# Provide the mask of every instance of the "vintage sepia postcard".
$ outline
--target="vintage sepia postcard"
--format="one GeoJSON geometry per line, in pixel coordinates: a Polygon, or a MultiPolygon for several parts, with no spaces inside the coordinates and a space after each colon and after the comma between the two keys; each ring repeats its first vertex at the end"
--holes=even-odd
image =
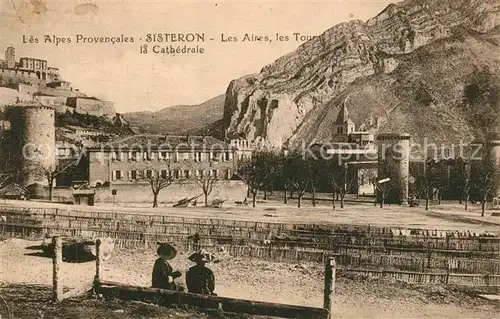
{"type": "Polygon", "coordinates": [[[500,0],[165,1],[154,0],[2,0],[0,18],[0,318],[304,318],[495,318],[499,317],[500,283],[500,0]]]}

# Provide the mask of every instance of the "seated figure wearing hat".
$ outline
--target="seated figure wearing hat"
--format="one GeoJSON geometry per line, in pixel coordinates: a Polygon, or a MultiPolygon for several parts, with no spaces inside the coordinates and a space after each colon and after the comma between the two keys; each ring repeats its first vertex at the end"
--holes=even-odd
{"type": "Polygon", "coordinates": [[[171,244],[165,243],[158,243],[157,253],[159,257],[155,262],[153,269],[152,276],[152,288],[158,288],[172,290],[179,290],[173,280],[181,276],[181,272],[177,271],[174,272],[172,267],[168,261],[174,259],[177,253],[176,249],[171,244]]]}
{"type": "Polygon", "coordinates": [[[196,263],[196,265],[190,268],[186,274],[186,283],[188,292],[193,293],[201,294],[216,295],[214,292],[215,288],[215,278],[212,270],[204,266],[206,263],[214,260],[214,256],[211,254],[203,250],[201,250],[189,256],[189,260],[190,260],[196,263]]]}

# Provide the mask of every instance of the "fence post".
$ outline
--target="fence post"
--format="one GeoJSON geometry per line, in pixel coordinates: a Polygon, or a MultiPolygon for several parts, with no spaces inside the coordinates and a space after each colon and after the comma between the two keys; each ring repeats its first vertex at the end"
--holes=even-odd
{"type": "Polygon", "coordinates": [[[63,287],[60,276],[60,267],[62,263],[62,238],[57,236],[53,236],[52,243],[54,248],[53,257],[53,301],[57,302],[63,300],[63,287]]]}
{"type": "Polygon", "coordinates": [[[95,272],[94,282],[99,282],[100,278],[101,258],[101,239],[97,239],[96,242],[96,274],[95,272]]]}
{"type": "Polygon", "coordinates": [[[329,257],[330,258],[326,261],[325,268],[324,293],[324,302],[323,307],[329,312],[328,319],[331,319],[332,298],[335,292],[336,265],[335,258],[329,257]]]}

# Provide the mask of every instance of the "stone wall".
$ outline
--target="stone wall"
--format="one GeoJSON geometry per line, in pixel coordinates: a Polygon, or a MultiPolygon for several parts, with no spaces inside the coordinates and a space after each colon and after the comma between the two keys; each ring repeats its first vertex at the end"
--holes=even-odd
{"type": "Polygon", "coordinates": [[[68,106],[73,107],[77,113],[83,114],[87,114],[99,117],[103,116],[109,119],[112,119],[116,113],[113,102],[107,101],[103,101],[95,98],[83,97],[69,97],[68,100],[68,106]]]}
{"type": "MultiPolygon", "coordinates": [[[[153,203],[152,193],[149,184],[143,184],[126,185],[114,185],[111,187],[99,187],[95,188],[96,193],[95,198],[96,203],[102,202],[109,203],[113,203],[112,189],[116,189],[117,193],[115,201],[118,205],[126,203],[153,203]]],[[[201,187],[194,183],[174,183],[161,191],[158,198],[159,204],[170,204],[175,203],[184,198],[188,198],[201,195],[197,200],[199,205],[203,204],[204,198],[201,187]]],[[[209,203],[215,199],[226,199],[231,202],[234,201],[241,201],[246,197],[247,185],[240,181],[219,181],[215,186],[208,198],[209,203]]],[[[74,203],[72,192],[72,188],[57,187],[53,189],[53,198],[54,202],[61,202],[74,203]]],[[[37,190],[36,198],[41,199],[48,199],[49,192],[47,187],[39,187],[37,190]]]]}
{"type": "MultiPolygon", "coordinates": [[[[153,199],[152,193],[149,184],[135,184],[133,185],[114,185],[109,188],[96,188],[96,202],[113,202],[112,189],[117,189],[116,203],[152,203],[153,199]]],[[[204,200],[202,189],[195,183],[174,183],[161,191],[158,198],[159,203],[173,203],[187,197],[188,198],[201,195],[198,199],[198,203],[202,203],[204,200]]],[[[246,196],[247,185],[240,181],[221,181],[216,183],[213,190],[208,198],[209,202],[215,199],[226,199],[230,201],[243,200],[246,196]]]]}
{"type": "Polygon", "coordinates": [[[14,83],[20,83],[18,82],[29,83],[34,85],[38,85],[44,82],[43,80],[38,78],[37,74],[33,71],[29,71],[10,69],[0,69],[0,85],[8,85],[14,83]]]}

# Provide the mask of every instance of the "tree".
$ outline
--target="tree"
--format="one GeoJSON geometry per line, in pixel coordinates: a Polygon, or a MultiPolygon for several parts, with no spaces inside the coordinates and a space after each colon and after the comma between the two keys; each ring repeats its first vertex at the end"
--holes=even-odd
{"type": "Polygon", "coordinates": [[[218,176],[215,174],[210,173],[204,174],[202,170],[199,176],[192,176],[191,180],[192,180],[201,188],[204,195],[204,200],[205,206],[208,206],[208,197],[211,193],[213,190],[214,185],[220,180],[218,176]]]}
{"type": "Polygon", "coordinates": [[[151,190],[153,194],[153,208],[156,208],[158,205],[158,196],[161,191],[171,185],[173,181],[173,178],[170,173],[170,169],[156,172],[153,170],[151,170],[151,174],[146,173],[144,179],[149,183],[151,190]]]}
{"type": "Polygon", "coordinates": [[[54,184],[56,177],[63,173],[67,171],[72,167],[77,164],[77,161],[72,161],[67,164],[61,163],[57,165],[54,166],[50,165],[49,167],[45,167],[41,166],[41,169],[44,176],[47,182],[49,191],[49,201],[52,202],[53,200],[53,192],[54,184]]]}
{"type": "Polygon", "coordinates": [[[415,178],[415,187],[417,194],[418,200],[423,196],[426,201],[425,208],[427,211],[429,208],[429,204],[430,200],[436,192],[441,183],[441,179],[439,175],[440,171],[440,165],[433,160],[430,160],[425,162],[423,167],[415,172],[413,177],[415,178]]]}
{"type": "Polygon", "coordinates": [[[464,179],[464,186],[463,186],[461,199],[463,199],[465,203],[465,205],[464,209],[468,211],[468,204],[470,196],[471,186],[471,168],[470,164],[467,164],[463,173],[464,179]]]}
{"type": "Polygon", "coordinates": [[[283,162],[282,157],[277,154],[273,152],[266,152],[265,159],[267,166],[268,171],[265,177],[265,180],[263,186],[264,196],[264,200],[268,199],[267,198],[267,191],[270,187],[272,189],[274,184],[279,181],[283,170],[283,162]]]}
{"type": "Polygon", "coordinates": [[[499,181],[500,167],[496,163],[492,163],[486,159],[479,162],[473,164],[471,170],[471,187],[477,194],[481,203],[481,217],[484,217],[485,209],[488,198],[494,195],[494,194],[500,185],[498,185],[499,181]]]}
{"type": "Polygon", "coordinates": [[[379,179],[375,185],[376,197],[375,204],[379,201],[380,207],[381,208],[383,208],[385,203],[387,200],[388,196],[393,188],[394,188],[395,184],[393,180],[389,178],[385,178],[387,179],[379,179]]]}
{"type": "Polygon", "coordinates": [[[268,180],[269,171],[267,169],[268,158],[270,157],[269,153],[265,152],[258,152],[253,155],[251,159],[247,159],[240,162],[239,161],[236,175],[242,179],[248,185],[248,189],[252,196],[252,207],[256,207],[256,197],[259,189],[260,189],[265,185],[268,180]]]}
{"type": "Polygon", "coordinates": [[[350,174],[349,169],[347,163],[340,164],[337,160],[325,160],[323,166],[323,172],[326,176],[328,182],[332,189],[333,209],[337,208],[336,207],[335,202],[335,198],[338,193],[340,198],[341,208],[344,209],[344,203],[345,197],[349,191],[353,189],[357,182],[357,176],[350,174]]]}
{"type": "Polygon", "coordinates": [[[458,157],[448,161],[449,167],[449,174],[447,190],[447,194],[448,198],[453,199],[457,199],[461,205],[468,192],[468,180],[470,176],[468,169],[469,165],[462,158],[458,157]]]}
{"type": "Polygon", "coordinates": [[[323,181],[325,180],[324,175],[323,164],[322,166],[320,160],[316,160],[312,163],[311,172],[311,184],[312,206],[316,208],[316,190],[320,187],[321,187],[323,181]]]}
{"type": "Polygon", "coordinates": [[[303,196],[306,191],[310,186],[312,182],[313,171],[312,168],[314,164],[312,159],[305,159],[301,154],[295,153],[287,157],[287,160],[285,172],[286,179],[289,185],[297,192],[298,198],[298,206],[300,209],[303,196]]]}
{"type": "Polygon", "coordinates": [[[284,193],[284,204],[288,204],[288,196],[289,182],[287,176],[288,155],[288,150],[285,150],[282,159],[282,164],[279,179],[283,187],[284,193]]]}
{"type": "Polygon", "coordinates": [[[451,167],[452,163],[446,160],[442,160],[437,163],[438,164],[434,171],[435,171],[436,176],[435,176],[437,184],[436,189],[437,187],[438,193],[438,205],[441,205],[443,198],[444,193],[448,190],[449,186],[450,177],[451,171],[451,167]]]}

